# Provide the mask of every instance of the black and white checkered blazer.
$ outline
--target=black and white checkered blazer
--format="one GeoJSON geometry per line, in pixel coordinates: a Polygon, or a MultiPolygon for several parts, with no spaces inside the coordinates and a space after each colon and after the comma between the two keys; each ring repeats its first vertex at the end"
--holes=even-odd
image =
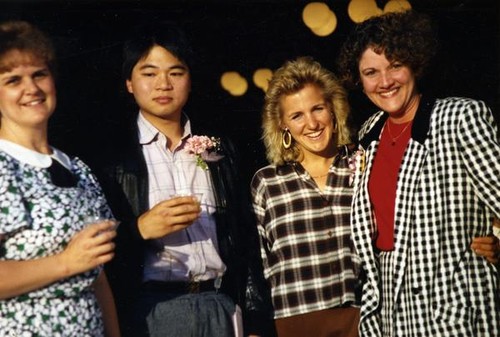
{"type": "Polygon", "coordinates": [[[360,146],[365,152],[366,165],[361,173],[360,165],[356,174],[352,216],[353,241],[367,275],[367,281],[364,286],[361,311],[360,336],[381,336],[379,307],[381,303],[381,287],[394,287],[393,336],[422,336],[443,337],[500,336],[500,308],[499,273],[497,268],[472,252],[470,246],[473,237],[492,234],[492,219],[494,215],[500,218],[500,148],[495,121],[489,108],[481,101],[464,98],[431,99],[423,97],[413,123],[412,134],[399,171],[395,208],[395,251],[392,284],[382,284],[373,242],[376,228],[368,191],[368,182],[381,131],[388,116],[381,110],[365,122],[360,131],[360,146]]]}

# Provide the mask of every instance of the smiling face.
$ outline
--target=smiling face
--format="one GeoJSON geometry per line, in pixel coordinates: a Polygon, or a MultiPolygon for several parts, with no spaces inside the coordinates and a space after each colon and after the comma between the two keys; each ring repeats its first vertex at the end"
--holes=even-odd
{"type": "Polygon", "coordinates": [[[157,119],[180,121],[182,110],[188,99],[191,86],[189,71],[187,66],[165,48],[158,46],[154,46],[147,55],[143,58],[134,66],[130,79],[126,81],[127,90],[132,93],[145,118],[154,124],[157,119]]]}
{"type": "Polygon", "coordinates": [[[380,54],[375,53],[370,47],[362,55],[359,64],[359,72],[364,91],[367,97],[377,106],[389,114],[394,119],[404,122],[413,119],[417,107],[415,103],[417,102],[419,98],[416,87],[415,77],[411,69],[397,61],[390,62],[386,57],[384,53],[380,54]]]}
{"type": "Polygon", "coordinates": [[[46,128],[48,120],[54,111],[56,104],[56,90],[53,76],[47,65],[31,54],[22,52],[18,50],[13,50],[2,56],[2,64],[7,64],[11,65],[0,74],[0,112],[1,118],[0,129],[1,133],[17,130],[23,130],[29,128],[46,128]]]}
{"type": "Polygon", "coordinates": [[[288,128],[294,140],[301,151],[306,158],[312,156],[320,156],[325,157],[330,156],[333,148],[333,117],[329,106],[323,97],[322,91],[315,85],[307,84],[305,87],[295,93],[284,96],[280,99],[280,105],[282,113],[282,128],[288,128]]]}

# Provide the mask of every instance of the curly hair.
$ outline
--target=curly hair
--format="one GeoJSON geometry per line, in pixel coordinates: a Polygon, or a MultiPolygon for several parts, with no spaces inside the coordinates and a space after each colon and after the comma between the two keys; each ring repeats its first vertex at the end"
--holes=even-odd
{"type": "Polygon", "coordinates": [[[337,124],[336,145],[340,146],[350,143],[350,133],[346,123],[350,110],[346,92],[334,74],[322,66],[311,57],[300,57],[294,60],[288,61],[274,73],[265,96],[265,100],[262,115],[262,128],[263,132],[262,139],[266,148],[266,156],[269,162],[276,165],[281,165],[287,162],[300,160],[302,155],[294,140],[290,149],[285,149],[282,144],[282,112],[280,102],[281,98],[297,92],[309,84],[317,86],[322,92],[323,96],[335,118],[337,124]]]}
{"type": "Polygon", "coordinates": [[[388,61],[397,61],[409,67],[417,79],[421,78],[437,50],[438,43],[432,23],[429,17],[413,10],[402,12],[393,12],[373,17],[357,25],[345,41],[341,48],[337,62],[339,75],[343,85],[349,88],[354,88],[360,86],[359,63],[363,53],[370,47],[378,54],[384,53],[388,61]]]}
{"type": "Polygon", "coordinates": [[[0,23],[0,72],[8,71],[24,60],[15,59],[11,57],[4,58],[12,51],[17,50],[25,54],[29,57],[43,61],[54,74],[55,70],[55,51],[52,43],[49,37],[43,32],[33,25],[25,21],[21,21],[13,20],[0,23]]]}

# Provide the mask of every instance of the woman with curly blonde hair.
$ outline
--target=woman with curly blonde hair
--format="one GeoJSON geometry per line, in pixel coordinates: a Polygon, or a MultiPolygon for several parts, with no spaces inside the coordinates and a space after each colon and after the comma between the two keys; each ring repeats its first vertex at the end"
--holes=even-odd
{"type": "Polygon", "coordinates": [[[346,93],[333,74],[308,56],[287,62],[274,73],[267,92],[263,112],[263,137],[270,165],[260,169],[253,177],[251,185],[254,209],[259,235],[265,277],[270,284],[276,329],[279,336],[357,336],[359,313],[356,292],[359,282],[358,262],[350,239],[351,173],[350,133],[347,124],[349,109],[346,93]]]}
{"type": "Polygon", "coordinates": [[[263,122],[263,138],[266,148],[266,156],[269,162],[278,165],[291,161],[300,160],[302,154],[297,143],[292,140],[291,146],[286,148],[282,146],[283,138],[289,138],[289,131],[283,127],[280,105],[280,101],[284,95],[289,95],[297,92],[307,84],[313,84],[322,90],[324,98],[335,117],[333,122],[337,129],[334,140],[337,145],[345,145],[350,143],[350,134],[347,124],[347,118],[350,112],[350,108],[347,99],[347,95],[344,89],[334,75],[312,59],[308,57],[303,57],[290,62],[276,71],[271,81],[265,97],[265,104],[262,116],[263,122]]]}

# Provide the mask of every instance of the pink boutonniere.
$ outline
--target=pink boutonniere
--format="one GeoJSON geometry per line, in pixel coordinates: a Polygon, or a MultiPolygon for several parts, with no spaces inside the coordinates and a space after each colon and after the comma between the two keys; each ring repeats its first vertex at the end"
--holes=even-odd
{"type": "Polygon", "coordinates": [[[353,184],[357,168],[359,168],[359,173],[361,173],[364,171],[365,163],[365,151],[361,148],[355,151],[354,151],[352,155],[348,158],[348,162],[349,168],[351,172],[349,179],[349,185],[353,184]]]}
{"type": "Polygon", "coordinates": [[[205,170],[208,170],[207,162],[214,162],[219,160],[224,157],[216,152],[220,150],[220,138],[204,136],[200,136],[194,135],[186,141],[185,150],[189,153],[195,155],[196,159],[196,165],[200,167],[205,170]]]}

